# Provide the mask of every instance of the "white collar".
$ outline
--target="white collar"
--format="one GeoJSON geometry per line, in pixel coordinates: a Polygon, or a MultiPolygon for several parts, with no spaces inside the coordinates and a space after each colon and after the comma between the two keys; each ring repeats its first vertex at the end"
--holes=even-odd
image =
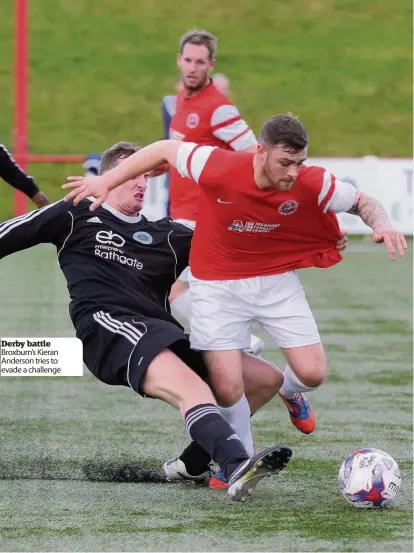
{"type": "MultiPolygon", "coordinates": [[[[100,206],[103,208],[111,212],[113,215],[127,223],[136,223],[142,220],[142,216],[140,213],[136,216],[129,216],[122,213],[110,205],[105,202],[100,206]]],[[[95,197],[88,197],[88,200],[93,201],[95,201],[95,197]]]]}

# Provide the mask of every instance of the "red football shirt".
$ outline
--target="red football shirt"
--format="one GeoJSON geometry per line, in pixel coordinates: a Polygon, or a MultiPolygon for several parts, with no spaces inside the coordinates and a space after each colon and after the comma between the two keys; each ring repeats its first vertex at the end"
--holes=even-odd
{"type": "MultiPolygon", "coordinates": [[[[199,144],[215,146],[229,150],[242,150],[257,143],[254,134],[242,118],[237,108],[211,83],[197,94],[189,98],[185,98],[184,91],[180,91],[177,97],[176,112],[172,119],[170,127],[170,138],[187,142],[195,142],[199,144]]],[[[199,191],[190,179],[182,177],[175,169],[170,168],[170,211],[172,219],[184,219],[195,220],[197,216],[199,191]]]]}
{"type": "Polygon", "coordinates": [[[245,152],[232,152],[210,147],[193,144],[184,144],[179,150],[177,158],[177,169],[179,173],[193,179],[192,185],[200,188],[199,212],[190,255],[190,266],[194,277],[205,280],[227,280],[274,274],[311,266],[328,267],[343,259],[334,247],[340,233],[336,215],[330,210],[335,195],[336,211],[346,211],[352,206],[356,191],[349,183],[342,183],[322,167],[302,167],[293,188],[288,192],[259,189],[254,181],[253,170],[253,154],[245,152]]]}

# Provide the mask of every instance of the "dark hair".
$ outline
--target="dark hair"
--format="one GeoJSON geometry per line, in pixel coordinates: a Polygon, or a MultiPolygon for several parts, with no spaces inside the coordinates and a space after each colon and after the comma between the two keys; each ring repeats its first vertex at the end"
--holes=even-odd
{"type": "Polygon", "coordinates": [[[290,153],[296,153],[302,151],[308,144],[308,138],[306,130],[297,118],[286,114],[279,114],[266,121],[262,127],[259,138],[259,143],[263,145],[270,146],[280,145],[290,153]]]}
{"type": "Polygon", "coordinates": [[[209,52],[209,56],[210,60],[214,58],[217,50],[217,38],[212,34],[207,31],[197,30],[196,29],[187,32],[181,37],[179,45],[179,51],[182,55],[185,44],[203,45],[207,48],[209,52]]]}
{"type": "Polygon", "coordinates": [[[110,147],[106,150],[102,154],[99,172],[100,175],[109,170],[113,168],[117,165],[119,160],[125,158],[129,157],[141,148],[129,142],[118,142],[110,147]]]}

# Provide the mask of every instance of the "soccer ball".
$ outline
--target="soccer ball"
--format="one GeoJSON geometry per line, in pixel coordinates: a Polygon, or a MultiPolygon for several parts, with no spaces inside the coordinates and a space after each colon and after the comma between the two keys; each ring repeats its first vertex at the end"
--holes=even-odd
{"type": "Polygon", "coordinates": [[[390,455],[383,451],[372,448],[364,448],[355,451],[345,459],[339,471],[339,489],[342,494],[349,503],[356,507],[365,508],[374,508],[389,507],[395,500],[400,490],[401,484],[401,472],[396,462],[390,455]]]}

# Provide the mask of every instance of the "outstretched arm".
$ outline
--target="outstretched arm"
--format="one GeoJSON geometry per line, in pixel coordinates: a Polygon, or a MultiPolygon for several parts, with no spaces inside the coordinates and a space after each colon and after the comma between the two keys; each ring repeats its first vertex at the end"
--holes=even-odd
{"type": "Polygon", "coordinates": [[[399,255],[404,257],[404,251],[407,247],[407,243],[403,234],[393,228],[388,216],[384,208],[376,199],[361,192],[357,192],[354,203],[348,213],[359,216],[365,224],[372,228],[374,232],[373,240],[378,243],[384,242],[390,253],[391,260],[395,260],[395,249],[397,249],[399,255]]]}
{"type": "MultiPolygon", "coordinates": [[[[383,206],[374,198],[362,192],[357,191],[353,185],[347,182],[338,180],[327,172],[324,173],[324,182],[331,182],[331,186],[326,188],[325,193],[320,204],[323,208],[324,212],[328,209],[336,213],[348,213],[359,216],[364,223],[374,230],[373,240],[378,243],[384,242],[389,251],[391,261],[395,261],[395,248],[400,256],[404,256],[404,251],[407,247],[406,239],[402,233],[394,229],[383,206]],[[333,193],[327,203],[323,206],[324,200],[333,189],[333,193]]],[[[324,189],[322,189],[320,197],[323,193],[324,189]]]]}
{"type": "Polygon", "coordinates": [[[59,201],[16,218],[4,222],[0,224],[0,259],[16,252],[30,248],[41,243],[50,243],[60,246],[68,236],[70,232],[73,219],[69,212],[72,205],[59,201]]]}
{"type": "Polygon", "coordinates": [[[80,201],[92,195],[96,200],[91,204],[90,210],[92,211],[104,202],[110,190],[139,175],[144,174],[164,163],[169,163],[176,168],[177,156],[178,150],[183,143],[181,141],[169,140],[162,140],[154,143],[136,152],[123,162],[116,167],[97,177],[88,177],[76,176],[68,177],[69,183],[62,186],[62,189],[75,188],[64,197],[65,201],[73,199],[73,205],[78,205],[80,201]]]}

